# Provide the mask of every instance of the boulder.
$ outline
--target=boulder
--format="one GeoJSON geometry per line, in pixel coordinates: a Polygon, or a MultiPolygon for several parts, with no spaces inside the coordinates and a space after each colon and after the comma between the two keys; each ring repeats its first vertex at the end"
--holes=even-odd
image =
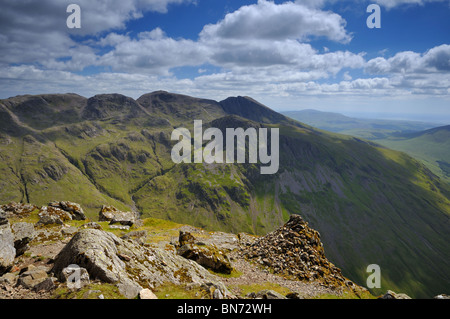
{"type": "Polygon", "coordinates": [[[113,206],[109,206],[103,205],[99,213],[99,221],[109,221],[111,225],[114,224],[119,224],[125,226],[131,226],[136,223],[140,221],[138,213],[134,212],[124,212],[117,209],[113,206]]]}
{"type": "Polygon", "coordinates": [[[177,249],[177,254],[187,259],[193,260],[200,265],[204,267],[220,273],[229,274],[231,273],[233,269],[229,260],[226,254],[218,250],[216,247],[202,246],[190,244],[185,244],[177,249]]]}
{"type": "Polygon", "coordinates": [[[388,290],[384,295],[379,298],[382,299],[410,299],[412,298],[403,293],[396,293],[390,290],[388,290]]]}
{"type": "Polygon", "coordinates": [[[57,202],[52,202],[48,204],[48,206],[58,208],[68,212],[73,220],[84,220],[87,218],[86,217],[83,210],[79,204],[73,202],[67,201],[55,201],[57,202]]]}
{"type": "Polygon", "coordinates": [[[2,209],[0,207],[0,226],[6,224],[10,222],[8,221],[6,212],[2,209]]]}
{"type": "Polygon", "coordinates": [[[62,209],[51,206],[43,206],[40,210],[38,216],[39,216],[39,220],[36,224],[36,226],[45,225],[50,225],[54,224],[58,225],[62,225],[67,221],[72,220],[71,214],[68,212],[62,209]]]}
{"type": "Polygon", "coordinates": [[[9,218],[14,217],[25,217],[38,208],[37,206],[31,204],[21,203],[11,202],[9,203],[1,206],[1,209],[5,212],[7,217],[9,218]]]}
{"type": "Polygon", "coordinates": [[[47,284],[42,284],[44,281],[48,279],[47,268],[43,266],[36,267],[32,266],[34,267],[29,267],[25,272],[21,273],[16,284],[22,286],[28,289],[43,289],[45,285],[47,285],[48,288],[48,282],[47,284]]]}
{"type": "Polygon", "coordinates": [[[139,299],[158,299],[158,298],[150,289],[146,288],[144,289],[142,289],[139,293],[139,299]]]}
{"type": "Polygon", "coordinates": [[[88,228],[97,229],[101,230],[102,228],[102,226],[95,222],[89,222],[85,224],[84,224],[79,227],[80,229],[84,229],[88,228]]]}
{"type": "Polygon", "coordinates": [[[226,254],[222,251],[218,249],[215,245],[207,246],[203,245],[195,244],[195,239],[193,235],[188,232],[180,231],[179,236],[179,241],[180,245],[177,250],[177,254],[187,259],[193,260],[204,267],[220,273],[230,274],[233,269],[230,261],[226,254]]]}
{"type": "Polygon", "coordinates": [[[21,255],[29,248],[28,244],[33,240],[36,235],[35,229],[33,224],[24,222],[14,223],[11,227],[12,231],[14,235],[14,246],[16,250],[16,257],[21,255]]]}
{"type": "Polygon", "coordinates": [[[124,240],[111,233],[94,229],[81,229],[60,252],[55,258],[54,265],[52,271],[61,280],[63,269],[72,264],[85,268],[92,280],[98,279],[103,282],[115,284],[126,298],[135,298],[142,289],[155,287],[165,283],[181,284],[213,282],[220,287],[224,297],[228,293],[224,285],[205,269],[193,261],[183,258],[163,249],[153,248],[138,244],[130,240],[124,240]],[[124,254],[128,258],[123,258],[124,254]]]}
{"type": "Polygon", "coordinates": [[[14,246],[14,236],[11,230],[10,225],[8,221],[5,222],[7,223],[3,222],[0,226],[0,275],[1,275],[9,271],[14,263],[14,259],[16,255],[16,250],[14,246]]]}

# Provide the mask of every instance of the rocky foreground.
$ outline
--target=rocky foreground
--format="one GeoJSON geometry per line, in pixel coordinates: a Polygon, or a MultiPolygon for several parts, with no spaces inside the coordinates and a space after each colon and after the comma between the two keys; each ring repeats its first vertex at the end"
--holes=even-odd
{"type": "MultiPolygon", "coordinates": [[[[237,298],[309,298],[328,296],[360,298],[373,298],[368,291],[345,278],[337,267],[327,260],[318,232],[314,230],[298,215],[292,215],[289,221],[279,229],[263,237],[257,237],[242,233],[238,235],[219,232],[208,232],[194,227],[153,219],[139,220],[139,215],[133,212],[122,212],[110,206],[102,206],[96,223],[87,219],[79,204],[68,202],[53,202],[43,207],[12,203],[0,207],[0,298],[143,298],[210,298],[214,299],[237,298]]],[[[389,297],[398,296],[391,292],[389,297]]]]}

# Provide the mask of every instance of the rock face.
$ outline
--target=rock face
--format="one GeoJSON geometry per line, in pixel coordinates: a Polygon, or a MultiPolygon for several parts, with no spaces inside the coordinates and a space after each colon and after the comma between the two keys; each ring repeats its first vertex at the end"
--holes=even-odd
{"type": "Polygon", "coordinates": [[[66,211],[62,209],[51,206],[42,206],[38,214],[40,219],[39,220],[36,224],[37,226],[44,225],[49,225],[53,224],[62,225],[63,223],[72,219],[71,214],[66,211]]]}
{"type": "Polygon", "coordinates": [[[11,202],[10,203],[2,205],[0,208],[6,213],[6,217],[10,218],[14,216],[20,217],[24,217],[28,215],[33,211],[38,208],[37,206],[30,204],[11,202]]]}
{"type": "Polygon", "coordinates": [[[315,230],[311,229],[305,221],[298,215],[291,215],[289,221],[282,227],[258,239],[252,244],[248,246],[244,249],[243,254],[247,258],[255,260],[264,265],[272,269],[275,273],[279,273],[291,276],[297,279],[309,281],[318,280],[328,287],[332,287],[353,286],[354,284],[342,276],[341,270],[328,261],[325,256],[323,246],[320,240],[320,234],[315,230]]]}
{"type": "Polygon", "coordinates": [[[226,254],[218,249],[214,246],[204,246],[196,244],[194,238],[190,233],[186,232],[180,231],[179,238],[180,247],[177,250],[177,254],[187,259],[193,260],[204,267],[220,273],[230,274],[233,269],[229,260],[226,254]]]}
{"type": "Polygon", "coordinates": [[[130,227],[140,221],[138,213],[134,212],[123,212],[119,210],[112,206],[103,205],[99,213],[99,221],[109,221],[111,225],[117,223],[124,226],[130,226],[130,227]]]}
{"type": "Polygon", "coordinates": [[[47,273],[48,269],[42,266],[38,267],[34,267],[29,266],[27,270],[20,275],[17,284],[22,286],[28,289],[32,289],[37,291],[42,290],[51,290],[54,286],[52,278],[48,277],[47,273]]]}
{"type": "Polygon", "coordinates": [[[0,215],[0,275],[8,271],[12,267],[16,254],[16,250],[14,247],[14,236],[11,230],[8,220],[0,215]]]}
{"type": "Polygon", "coordinates": [[[68,201],[61,201],[57,202],[52,202],[47,205],[49,206],[61,209],[69,213],[70,213],[72,219],[75,220],[84,220],[87,218],[86,217],[83,210],[79,204],[68,201]]]}
{"type": "Polygon", "coordinates": [[[32,241],[36,234],[33,224],[24,222],[19,222],[13,224],[11,228],[14,235],[14,246],[16,250],[16,257],[21,255],[29,248],[28,244],[32,241]]]}
{"type": "Polygon", "coordinates": [[[224,296],[228,293],[224,285],[205,269],[194,262],[173,254],[162,249],[151,248],[137,243],[131,240],[123,240],[111,233],[94,229],[83,229],[78,232],[56,257],[52,272],[61,279],[63,269],[69,265],[75,264],[86,269],[91,279],[98,279],[104,282],[116,284],[122,294],[128,298],[135,298],[142,289],[155,287],[168,282],[176,284],[196,284],[213,283],[220,288],[224,296]]]}

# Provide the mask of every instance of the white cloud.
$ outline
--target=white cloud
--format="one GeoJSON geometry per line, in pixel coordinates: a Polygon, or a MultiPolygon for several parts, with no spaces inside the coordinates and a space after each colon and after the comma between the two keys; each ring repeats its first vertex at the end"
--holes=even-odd
{"type": "Polygon", "coordinates": [[[401,73],[405,74],[420,73],[427,73],[446,72],[450,71],[450,45],[444,44],[433,48],[422,54],[410,51],[399,52],[392,57],[387,59],[382,57],[375,58],[367,62],[366,69],[367,72],[373,74],[380,74],[401,73]]]}
{"type": "Polygon", "coordinates": [[[281,4],[277,4],[264,0],[259,0],[257,4],[245,6],[231,13],[227,14],[223,20],[217,23],[205,26],[199,36],[204,39],[213,38],[247,40],[245,39],[282,40],[291,39],[304,40],[311,36],[321,37],[325,37],[331,40],[347,43],[351,40],[351,36],[345,30],[346,21],[338,14],[327,11],[323,11],[293,2],[286,2],[281,4]]]}

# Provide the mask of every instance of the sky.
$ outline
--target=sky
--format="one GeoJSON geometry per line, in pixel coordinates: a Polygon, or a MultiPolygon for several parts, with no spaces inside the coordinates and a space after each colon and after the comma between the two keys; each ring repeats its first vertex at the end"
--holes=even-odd
{"type": "Polygon", "coordinates": [[[277,111],[312,109],[369,117],[421,120],[450,124],[450,0],[294,0],[290,1],[242,0],[39,0],[0,0],[0,98],[29,94],[58,93],[76,93],[86,97],[106,93],[119,93],[135,98],[153,91],[162,90],[220,101],[230,96],[249,96],[277,111]],[[369,28],[366,21],[372,13],[366,10],[371,3],[380,7],[381,28],[369,28]],[[80,7],[80,28],[69,28],[67,22],[73,12],[66,9],[70,3],[80,7]]]}

